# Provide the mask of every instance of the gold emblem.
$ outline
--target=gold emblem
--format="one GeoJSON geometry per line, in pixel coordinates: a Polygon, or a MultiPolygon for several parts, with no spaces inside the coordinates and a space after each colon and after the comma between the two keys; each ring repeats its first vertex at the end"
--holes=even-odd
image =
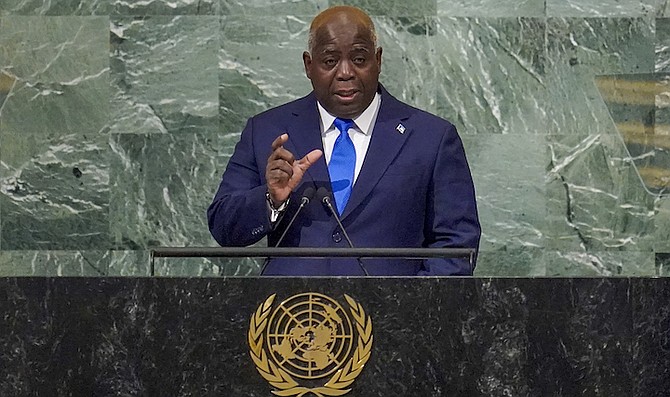
{"type": "Polygon", "coordinates": [[[344,296],[349,306],[349,313],[335,300],[322,294],[309,292],[292,296],[281,303],[273,310],[273,303],[277,294],[271,295],[260,305],[251,319],[248,340],[251,356],[261,376],[275,388],[272,393],[279,396],[294,396],[301,397],[311,393],[317,397],[332,396],[341,396],[351,391],[349,387],[360,374],[365,364],[370,357],[373,339],[371,319],[357,302],[346,294],[344,296]]]}

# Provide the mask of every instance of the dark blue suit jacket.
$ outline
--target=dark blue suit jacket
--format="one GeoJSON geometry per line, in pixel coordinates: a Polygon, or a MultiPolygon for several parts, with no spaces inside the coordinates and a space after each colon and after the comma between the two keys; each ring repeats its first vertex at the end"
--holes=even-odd
{"type": "MultiPolygon", "coordinates": [[[[380,85],[381,103],[368,151],[341,220],[355,247],[435,247],[478,248],[480,233],[473,183],[461,141],[454,126],[447,121],[398,101],[380,85]]],[[[223,246],[244,246],[252,244],[267,235],[269,245],[273,247],[297,208],[303,191],[308,187],[330,186],[328,170],[323,156],[310,168],[293,194],[284,217],[273,229],[269,220],[266,198],[265,169],[273,140],[283,133],[288,133],[290,139],[285,146],[298,160],[314,149],[323,150],[316,99],[313,93],[305,97],[262,113],[249,120],[230,160],[216,195],[208,211],[209,228],[214,238],[223,246]]],[[[280,246],[319,247],[347,247],[334,218],[318,200],[312,200],[303,210],[286,234],[280,246]]],[[[371,275],[471,275],[473,270],[466,260],[436,260],[416,261],[363,259],[365,266],[371,275]]],[[[328,260],[283,258],[273,260],[266,269],[266,275],[361,275],[362,271],[355,260],[341,259],[328,260]]]]}

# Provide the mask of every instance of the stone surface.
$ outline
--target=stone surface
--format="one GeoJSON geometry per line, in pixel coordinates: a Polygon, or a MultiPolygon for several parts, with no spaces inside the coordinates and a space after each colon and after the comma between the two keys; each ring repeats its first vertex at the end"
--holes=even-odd
{"type": "Polygon", "coordinates": [[[506,17],[540,17],[545,16],[546,0],[437,0],[437,10],[439,16],[454,17],[489,17],[493,18],[506,17]]]}
{"type": "Polygon", "coordinates": [[[110,0],[0,0],[0,17],[7,15],[55,16],[76,15],[87,16],[92,15],[105,15],[110,13],[110,0]]]}
{"type": "MultiPolygon", "coordinates": [[[[670,120],[664,83],[670,62],[667,2],[658,0],[436,1],[407,2],[300,0],[142,1],[0,0],[0,252],[13,258],[3,272],[44,275],[35,258],[69,257],[78,252],[107,252],[105,270],[112,275],[148,275],[151,246],[212,246],[204,214],[247,117],[310,92],[301,58],[312,16],[331,5],[344,4],[360,6],[372,15],[384,53],[381,82],[398,98],[453,121],[463,138],[476,184],[483,228],[482,250],[477,276],[667,275],[663,259],[670,250],[670,205],[661,182],[668,163],[667,133],[670,120]],[[635,131],[654,132],[653,141],[635,142],[635,131]]],[[[155,274],[169,276],[255,275],[260,267],[257,261],[222,262],[196,258],[183,267],[167,259],[156,265],[155,274]]],[[[75,259],[66,273],[92,274],[75,259]]]]}
{"type": "Polygon", "coordinates": [[[218,38],[219,18],[212,16],[180,16],[174,17],[161,16],[148,18],[115,18],[111,21],[110,42],[111,86],[112,92],[110,133],[154,133],[187,134],[198,132],[214,133],[218,131],[217,107],[218,103],[216,57],[219,46],[218,38]]]}
{"type": "MultiPolygon", "coordinates": [[[[654,0],[606,0],[602,1],[584,0],[546,0],[546,11],[548,16],[589,17],[608,17],[612,18],[617,17],[642,16],[654,15],[656,5],[654,0]]],[[[659,2],[658,6],[663,8],[666,6],[659,2]]]]}
{"type": "Polygon", "coordinates": [[[0,379],[1,395],[64,396],[74,391],[88,395],[156,395],[172,389],[180,395],[269,395],[272,388],[259,374],[249,354],[248,338],[251,317],[269,296],[276,294],[275,305],[297,294],[318,291],[348,308],[344,293],[355,300],[372,322],[372,355],[352,386],[351,396],[400,396],[415,397],[454,395],[575,396],[663,396],[670,385],[668,342],[670,314],[666,304],[670,291],[669,279],[590,278],[578,279],[382,279],[130,278],[95,278],[0,278],[0,288],[6,298],[0,306],[0,379]]]}

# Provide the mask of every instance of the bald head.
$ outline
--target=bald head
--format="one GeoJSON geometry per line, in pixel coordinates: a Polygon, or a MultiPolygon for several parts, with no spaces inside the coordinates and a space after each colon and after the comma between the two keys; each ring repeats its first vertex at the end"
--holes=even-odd
{"type": "Polygon", "coordinates": [[[358,8],[342,6],[327,9],[315,18],[310,27],[309,51],[303,52],[303,59],[306,75],[311,81],[317,101],[331,114],[337,117],[353,119],[362,113],[371,103],[377,92],[381,65],[382,49],[377,47],[373,24],[369,16],[358,8]]]}
{"type": "Polygon", "coordinates": [[[373,42],[376,48],[377,42],[376,31],[373,23],[370,17],[365,12],[358,8],[350,6],[334,6],[323,11],[314,18],[310,26],[308,42],[308,49],[311,54],[313,52],[317,34],[323,27],[333,20],[340,19],[355,23],[363,27],[368,31],[373,42]]]}

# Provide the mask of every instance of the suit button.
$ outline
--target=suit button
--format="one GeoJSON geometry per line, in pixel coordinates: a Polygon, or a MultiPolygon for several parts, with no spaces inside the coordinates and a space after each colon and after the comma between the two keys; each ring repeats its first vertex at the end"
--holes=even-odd
{"type": "Polygon", "coordinates": [[[332,237],[334,242],[339,243],[342,239],[342,237],[339,231],[337,231],[333,233],[332,237]]]}

